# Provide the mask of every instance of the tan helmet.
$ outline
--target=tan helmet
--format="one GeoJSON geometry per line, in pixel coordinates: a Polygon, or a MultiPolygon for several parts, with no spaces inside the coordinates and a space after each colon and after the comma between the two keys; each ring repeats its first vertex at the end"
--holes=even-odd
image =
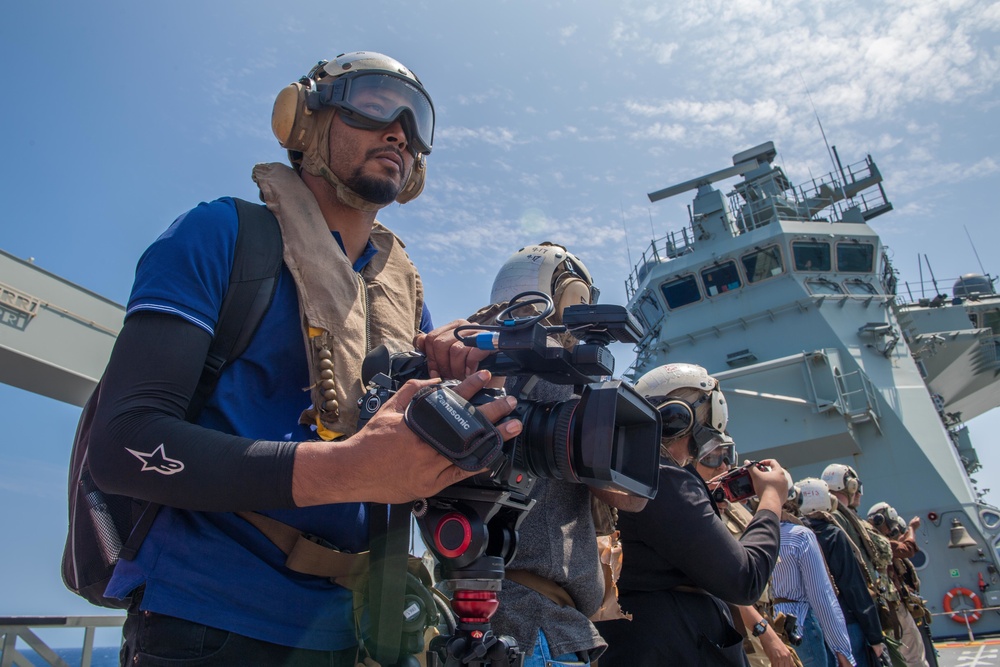
{"type": "Polygon", "coordinates": [[[796,485],[801,496],[800,512],[805,515],[818,511],[829,512],[832,508],[832,503],[829,485],[821,479],[813,478],[806,478],[799,481],[796,485]]]}
{"type": "Polygon", "coordinates": [[[413,168],[395,201],[405,203],[420,195],[424,185],[426,172],[426,156],[432,149],[435,117],[431,99],[415,74],[393,58],[374,52],[355,52],[340,55],[331,61],[321,61],[305,76],[283,89],[277,96],[272,113],[272,129],[281,146],[287,149],[293,165],[328,181],[336,190],[341,201],[356,209],[370,211],[380,209],[383,205],[366,200],[348,187],[333,173],[329,163],[329,131],[333,115],[339,112],[345,124],[366,129],[380,129],[399,119],[406,135],[408,147],[415,156],[413,168]],[[373,103],[373,95],[383,104],[373,103]]]}
{"type": "Polygon", "coordinates": [[[561,324],[561,313],[567,306],[595,303],[600,291],[594,287],[591,275],[584,264],[563,246],[549,242],[523,247],[508,258],[498,272],[493,283],[490,300],[492,304],[507,302],[520,293],[531,291],[540,291],[552,297],[554,309],[551,319],[554,324],[561,324]]]}

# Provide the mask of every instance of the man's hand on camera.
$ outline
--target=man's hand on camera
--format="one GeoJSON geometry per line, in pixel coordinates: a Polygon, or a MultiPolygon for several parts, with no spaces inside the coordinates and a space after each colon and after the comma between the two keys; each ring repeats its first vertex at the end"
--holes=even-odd
{"type": "Polygon", "coordinates": [[[460,319],[433,330],[428,334],[420,333],[413,339],[414,346],[426,355],[429,373],[432,378],[453,379],[464,380],[476,371],[480,362],[488,357],[492,352],[467,346],[453,335],[456,327],[471,324],[468,320],[460,319]]]}
{"type": "MultiPolygon", "coordinates": [[[[434,495],[449,486],[475,474],[461,469],[420,439],[404,422],[404,412],[417,390],[424,386],[435,384],[436,380],[412,380],[407,382],[383,405],[362,430],[344,441],[334,442],[311,441],[299,443],[296,450],[293,473],[293,499],[298,507],[343,502],[358,502],[403,503],[434,495]]],[[[510,413],[516,404],[514,397],[504,397],[478,407],[477,411],[494,424],[510,413]]],[[[489,371],[478,371],[452,389],[468,401],[484,387],[491,377],[489,371]]],[[[497,428],[506,441],[519,434],[522,427],[518,420],[509,420],[497,428]]]]}
{"type": "Polygon", "coordinates": [[[788,490],[788,485],[783,469],[775,459],[766,459],[759,462],[760,466],[750,466],[750,473],[755,489],[760,500],[758,510],[763,509],[771,510],[780,517],[782,504],[787,500],[788,490]]]}

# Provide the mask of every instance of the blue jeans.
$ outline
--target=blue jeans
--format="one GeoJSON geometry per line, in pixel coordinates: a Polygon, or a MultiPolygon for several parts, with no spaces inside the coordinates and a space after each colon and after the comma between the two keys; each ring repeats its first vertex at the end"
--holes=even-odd
{"type": "Polygon", "coordinates": [[[550,650],[544,634],[540,628],[538,634],[538,638],[530,654],[526,654],[524,660],[523,667],[554,667],[558,665],[573,666],[582,666],[589,665],[589,659],[581,660],[577,654],[566,654],[558,656],[551,656],[550,650]]]}
{"type": "Polygon", "coordinates": [[[853,655],[856,661],[858,667],[871,667],[871,663],[869,659],[869,653],[868,644],[865,638],[860,624],[853,622],[849,622],[846,627],[853,655]]]}
{"type": "Polygon", "coordinates": [[[814,614],[811,610],[802,621],[802,644],[794,648],[804,667],[828,667],[828,656],[823,634],[814,614]]]}

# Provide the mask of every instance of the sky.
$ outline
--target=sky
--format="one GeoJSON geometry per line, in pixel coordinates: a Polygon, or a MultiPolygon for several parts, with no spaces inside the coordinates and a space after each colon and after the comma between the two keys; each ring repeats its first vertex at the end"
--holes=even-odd
{"type": "MultiPolygon", "coordinates": [[[[971,272],[1000,273],[996,195],[1000,188],[1000,3],[974,0],[809,1],[721,0],[533,2],[456,0],[358,3],[239,0],[178,0],[156,3],[98,0],[85,2],[6,2],[0,30],[0,123],[8,129],[0,137],[0,248],[117,302],[125,303],[141,251],[179,215],[200,202],[227,195],[255,199],[251,165],[285,159],[269,128],[274,95],[320,60],[358,49],[391,54],[418,74],[435,101],[437,126],[425,192],[412,203],[387,207],[378,218],[402,237],[424,280],[428,304],[438,325],[470,313],[487,302],[494,273],[521,246],[548,240],[564,244],[588,265],[606,303],[625,303],[624,280],[649,241],[688,223],[685,195],[651,205],[646,193],[730,166],[735,152],[774,140],[779,163],[794,183],[821,176],[833,169],[823,135],[847,164],[874,157],[895,210],[872,221],[900,274],[901,290],[919,297],[921,275],[947,288],[958,275],[971,272]]],[[[5,436],[0,443],[0,616],[99,613],[63,588],[57,569],[65,532],[66,463],[79,408],[0,385],[0,410],[5,436]]],[[[980,487],[997,487],[986,498],[1000,505],[999,414],[988,413],[968,424],[986,470],[977,475],[980,487]]],[[[616,349],[620,371],[632,361],[616,349]]]]}

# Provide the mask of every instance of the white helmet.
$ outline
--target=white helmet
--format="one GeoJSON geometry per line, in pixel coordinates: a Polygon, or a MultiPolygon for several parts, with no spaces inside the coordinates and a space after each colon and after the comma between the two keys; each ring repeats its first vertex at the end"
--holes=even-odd
{"type": "Polygon", "coordinates": [[[335,188],[339,199],[352,208],[369,211],[379,210],[384,204],[365,199],[333,174],[329,161],[329,131],[334,112],[339,113],[343,122],[353,127],[368,129],[383,129],[398,120],[402,125],[408,149],[415,157],[412,170],[396,197],[396,202],[405,203],[417,197],[423,189],[426,170],[425,156],[431,152],[435,121],[433,102],[414,73],[393,58],[374,52],[355,52],[340,55],[331,61],[321,61],[297,82],[288,85],[276,98],[272,113],[272,129],[281,146],[288,149],[292,164],[326,180],[335,188]],[[372,96],[377,97],[378,105],[372,103],[372,96]]]}
{"type": "Polygon", "coordinates": [[[831,511],[834,499],[830,492],[829,486],[824,480],[815,478],[806,478],[799,481],[796,486],[797,486],[801,495],[801,500],[800,510],[802,514],[808,514],[817,511],[822,511],[826,512],[831,511]]]}
{"type": "Polygon", "coordinates": [[[844,493],[849,497],[853,497],[860,487],[860,480],[855,470],[846,464],[834,463],[827,466],[822,473],[822,479],[828,484],[831,491],[844,493]]]}
{"type": "MultiPolygon", "coordinates": [[[[659,408],[668,401],[669,395],[682,388],[693,388],[701,391],[711,398],[711,407],[707,425],[719,432],[724,432],[728,424],[728,407],[717,380],[708,374],[706,369],[698,365],[683,363],[675,363],[660,366],[649,371],[637,380],[634,387],[636,391],[659,408]]],[[[672,435],[667,434],[668,424],[664,422],[665,437],[677,437],[686,433],[690,426],[684,429],[682,422],[675,425],[676,432],[672,435]]]]}
{"type": "Polygon", "coordinates": [[[529,291],[539,291],[552,297],[554,307],[553,322],[559,325],[563,309],[571,305],[590,304],[597,302],[599,290],[593,286],[591,274],[580,260],[563,246],[549,242],[544,242],[538,245],[526,246],[510,256],[497,273],[491,291],[490,304],[507,303],[519,294],[529,291]]]}
{"type": "Polygon", "coordinates": [[[890,530],[894,527],[899,518],[897,511],[890,505],[886,502],[879,502],[872,506],[869,510],[867,514],[868,521],[877,528],[887,525],[890,530]]]}
{"type": "Polygon", "coordinates": [[[801,489],[794,482],[790,473],[787,469],[783,469],[784,476],[786,480],[788,490],[786,502],[790,503],[795,507],[796,511],[800,511],[802,504],[802,496],[801,489]]]}

